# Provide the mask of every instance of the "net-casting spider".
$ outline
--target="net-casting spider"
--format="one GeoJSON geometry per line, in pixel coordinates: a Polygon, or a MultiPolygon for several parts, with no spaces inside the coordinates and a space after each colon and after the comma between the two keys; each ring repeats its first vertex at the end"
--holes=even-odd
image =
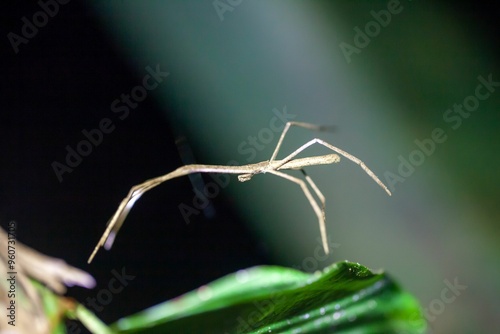
{"type": "Polygon", "coordinates": [[[217,173],[238,174],[238,181],[243,182],[250,180],[254,175],[269,173],[283,178],[299,185],[305,194],[318,218],[319,222],[322,242],[325,253],[329,254],[325,224],[325,198],[316,185],[303,169],[304,167],[336,163],[340,161],[339,154],[359,165],[372,179],[390,195],[390,191],[368,167],[358,158],[318,138],[313,139],[303,145],[282,160],[275,160],[287,132],[292,125],[313,130],[322,130],[323,127],[307,123],[297,122],[288,122],[284,128],[274,152],[269,160],[252,164],[235,166],[192,164],[183,166],[167,174],[146,181],[131,188],[127,196],[123,199],[115,213],[111,218],[103,235],[89,258],[88,262],[90,263],[101,246],[111,249],[112,244],[128,213],[136,201],[146,192],[168,180],[194,173],[217,173]],[[320,144],[337,153],[303,158],[293,159],[300,153],[314,144],[320,144]],[[301,170],[305,177],[305,181],[297,177],[281,172],[284,170],[301,170]],[[321,208],[310,192],[308,184],[321,202],[321,208]]]}

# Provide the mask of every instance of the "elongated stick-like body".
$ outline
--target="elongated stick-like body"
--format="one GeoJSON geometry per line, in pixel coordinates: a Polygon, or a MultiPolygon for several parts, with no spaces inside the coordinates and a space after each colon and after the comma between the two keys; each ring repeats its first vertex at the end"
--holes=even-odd
{"type": "Polygon", "coordinates": [[[329,251],[327,240],[325,222],[325,198],[311,178],[307,176],[303,168],[309,166],[331,164],[340,162],[340,154],[359,165],[370,177],[390,195],[390,191],[362,161],[350,154],[317,138],[306,143],[282,160],[275,160],[285,136],[291,126],[297,126],[315,130],[322,130],[322,127],[307,123],[289,122],[286,125],[270,160],[257,163],[239,166],[208,165],[196,164],[183,166],[167,174],[146,181],[131,188],[127,196],[123,199],[114,215],[110,219],[105,231],[88,260],[89,264],[101,246],[111,249],[112,244],[128,213],[136,201],[146,192],[162,183],[172,179],[194,173],[213,173],[238,174],[238,181],[243,182],[250,180],[254,175],[269,173],[283,178],[299,185],[310,203],[318,218],[324,250],[328,255],[329,251]],[[313,144],[319,144],[339,154],[332,154],[302,158],[294,158],[300,153],[313,144]],[[307,183],[300,179],[282,172],[284,170],[303,170],[307,183]],[[321,208],[310,192],[308,185],[312,188],[321,203],[321,208]]]}

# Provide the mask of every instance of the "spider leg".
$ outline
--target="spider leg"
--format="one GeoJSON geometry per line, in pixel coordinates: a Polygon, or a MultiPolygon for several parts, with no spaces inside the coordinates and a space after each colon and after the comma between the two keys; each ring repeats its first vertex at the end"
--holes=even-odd
{"type": "Polygon", "coordinates": [[[146,192],[159,185],[171,179],[195,173],[218,173],[241,174],[248,174],[254,171],[254,165],[235,166],[203,165],[193,164],[195,165],[186,165],[164,175],[150,179],[140,184],[133,186],[125,198],[121,202],[118,208],[108,223],[105,231],[88,259],[88,263],[90,263],[99,249],[103,246],[107,249],[110,249],[117,234],[134,203],[146,192]]]}
{"type": "Polygon", "coordinates": [[[274,152],[269,161],[269,163],[273,162],[275,160],[283,141],[286,134],[291,126],[296,126],[301,127],[312,130],[319,131],[323,131],[328,129],[330,127],[321,126],[313,124],[301,122],[287,122],[281,135],[274,152]]]}
{"type": "Polygon", "coordinates": [[[115,238],[130,210],[138,199],[147,191],[163,182],[165,182],[157,179],[152,179],[131,188],[127,196],[123,199],[118,208],[108,223],[105,231],[93,251],[88,260],[89,264],[93,259],[100,247],[104,246],[107,250],[111,248],[115,238]]]}
{"type": "Polygon", "coordinates": [[[327,240],[326,228],[325,223],[325,199],[323,195],[319,190],[310,177],[306,175],[302,169],[307,181],[318,197],[322,204],[321,209],[318,204],[312,195],[306,183],[302,180],[298,178],[279,171],[273,170],[269,170],[268,173],[274,174],[297,184],[300,186],[312,207],[318,218],[319,223],[322,242],[325,253],[329,255],[329,248],[327,240]]]}
{"type": "Polygon", "coordinates": [[[306,180],[314,191],[316,195],[319,199],[321,203],[322,221],[324,223],[320,223],[320,228],[323,246],[325,250],[325,253],[328,254],[329,252],[328,244],[327,239],[326,228],[325,224],[326,220],[326,210],[325,212],[326,205],[326,201],[325,196],[324,196],[310,176],[306,173],[304,169],[300,169],[303,174],[306,180]]]}
{"type": "Polygon", "coordinates": [[[339,154],[350,160],[360,166],[378,185],[384,189],[389,196],[391,196],[391,192],[389,190],[382,182],[361,160],[354,156],[341,149],[334,146],[320,139],[316,138],[306,143],[293,152],[281,161],[281,164],[274,167],[277,169],[292,159],[307,148],[315,144],[319,144],[326,147],[339,154]]]}

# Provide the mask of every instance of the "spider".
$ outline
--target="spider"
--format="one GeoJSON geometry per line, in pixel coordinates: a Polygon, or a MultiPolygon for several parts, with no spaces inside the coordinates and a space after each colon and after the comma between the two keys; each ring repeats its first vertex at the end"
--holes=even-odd
{"type": "Polygon", "coordinates": [[[92,261],[98,250],[103,246],[109,250],[112,246],[114,240],[126,217],[136,201],[146,192],[168,180],[194,173],[215,173],[238,174],[238,181],[243,182],[249,181],[255,175],[269,173],[283,178],[299,185],[310,203],[318,219],[319,223],[322,243],[325,253],[329,253],[325,223],[325,198],[314,182],[305,172],[303,168],[308,166],[332,164],[340,161],[340,155],[352,161],[358,165],[391,197],[391,192],[380,180],[361,160],[345,151],[317,138],[311,140],[301,146],[282,160],[275,160],[284,139],[291,126],[302,127],[308,129],[322,131],[324,127],[308,123],[298,122],[287,122],[275,149],[270,159],[257,163],[237,166],[191,164],[180,167],[169,173],[146,181],[131,188],[127,196],[123,199],[114,215],[110,219],[105,231],[89,258],[88,263],[92,261]],[[293,159],[300,153],[314,144],[319,144],[336,152],[331,154],[293,159]],[[282,172],[284,170],[301,170],[306,181],[282,172]],[[321,206],[313,196],[309,188],[310,187],[314,192],[321,203],[321,206]]]}

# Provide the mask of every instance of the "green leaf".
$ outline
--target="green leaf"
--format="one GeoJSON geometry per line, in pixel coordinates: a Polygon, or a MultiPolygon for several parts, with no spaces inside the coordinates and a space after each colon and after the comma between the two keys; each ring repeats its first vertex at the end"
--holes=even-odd
{"type": "Polygon", "coordinates": [[[114,331],[122,333],[215,333],[219,334],[248,333],[424,333],[426,325],[417,301],[409,294],[401,290],[393,280],[384,273],[373,273],[365,267],[354,263],[342,262],[333,265],[320,272],[309,274],[292,269],[270,266],[255,267],[229,275],[177,298],[150,308],[137,314],[121,319],[109,327],[114,331]]]}
{"type": "Polygon", "coordinates": [[[44,311],[47,318],[50,319],[52,327],[52,334],[62,334],[66,333],[65,328],[64,319],[61,313],[61,304],[59,299],[60,297],[44,286],[40,283],[34,280],[29,281],[35,288],[38,292],[41,298],[44,311]]]}
{"type": "Polygon", "coordinates": [[[91,333],[98,334],[113,334],[114,332],[110,329],[93,313],[82,305],[81,304],[77,304],[74,310],[70,310],[66,312],[66,316],[70,319],[79,320],[91,333]]]}
{"type": "Polygon", "coordinates": [[[90,332],[97,334],[111,334],[113,333],[97,316],[82,305],[71,299],[58,295],[40,283],[35,280],[31,280],[31,282],[37,290],[40,295],[43,305],[45,315],[51,322],[52,329],[51,334],[63,334],[67,333],[66,328],[65,319],[79,320],[90,332]]]}

